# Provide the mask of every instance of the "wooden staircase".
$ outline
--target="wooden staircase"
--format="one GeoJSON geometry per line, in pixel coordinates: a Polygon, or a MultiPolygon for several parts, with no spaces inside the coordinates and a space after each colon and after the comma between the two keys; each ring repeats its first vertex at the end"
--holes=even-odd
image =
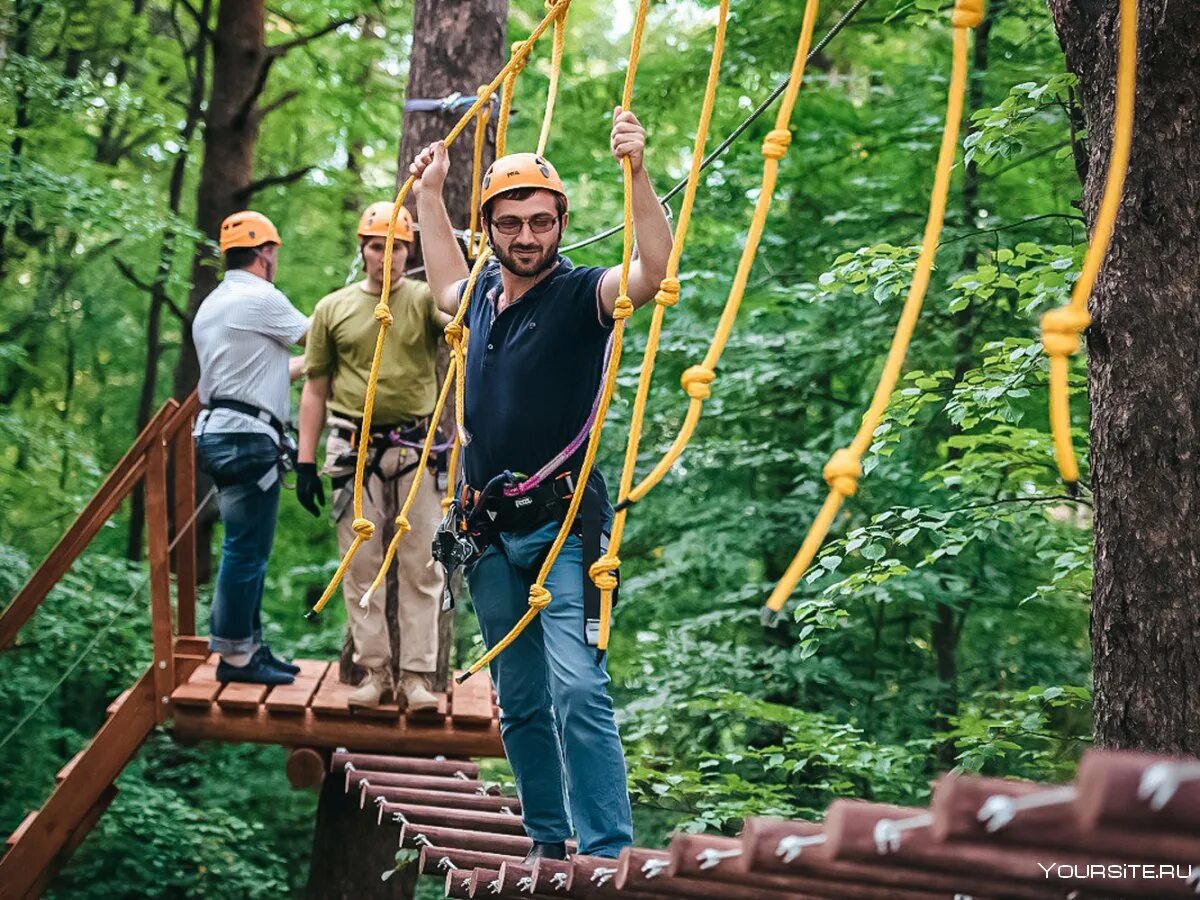
{"type": "Polygon", "coordinates": [[[478,675],[444,695],[436,713],[406,718],[393,704],[367,714],[351,714],[344,701],[351,688],[339,682],[336,662],[299,660],[302,671],[293,686],[222,685],[215,680],[215,658],[209,655],[206,640],[196,636],[196,512],[195,459],[191,430],[200,406],[195,392],[184,403],[169,400],[148,423],[65,534],[0,615],[0,653],[10,647],[41,604],[140,481],[144,484],[153,654],[148,670],[109,706],[107,719],[92,741],[58,772],[55,789],[41,808],[30,812],[6,841],[0,861],[0,898],[37,898],[118,794],[114,782],[155,727],[173,719],[175,737],[187,741],[212,740],[280,744],[296,748],[352,747],[356,750],[420,755],[503,756],[491,681],[478,675]],[[182,527],[172,536],[172,522],[182,527]]]}

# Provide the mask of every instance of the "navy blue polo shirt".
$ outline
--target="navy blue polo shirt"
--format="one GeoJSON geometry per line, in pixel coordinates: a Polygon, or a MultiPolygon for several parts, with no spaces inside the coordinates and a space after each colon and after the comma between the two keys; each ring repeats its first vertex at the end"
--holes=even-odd
{"type": "MultiPolygon", "coordinates": [[[[465,389],[465,427],[471,438],[463,452],[465,478],[472,487],[483,488],[491,478],[507,469],[529,477],[567,447],[583,428],[589,416],[602,380],[606,345],[614,324],[610,318],[601,316],[598,300],[599,285],[606,267],[575,267],[561,255],[553,271],[497,315],[496,304],[502,289],[499,263],[491,262],[478,277],[465,320],[469,331],[465,389]]],[[[564,467],[578,468],[586,452],[586,440],[564,467]]],[[[596,471],[591,483],[605,496],[603,480],[596,471]]]]}

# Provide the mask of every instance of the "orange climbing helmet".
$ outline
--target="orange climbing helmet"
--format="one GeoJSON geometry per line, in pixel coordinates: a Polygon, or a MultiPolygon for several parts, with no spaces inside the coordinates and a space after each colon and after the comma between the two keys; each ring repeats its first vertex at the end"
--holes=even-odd
{"type": "Polygon", "coordinates": [[[544,189],[561,195],[566,202],[567,197],[562,181],[551,163],[535,153],[523,152],[504,156],[494,162],[487,170],[482,180],[481,207],[486,207],[489,201],[501,194],[523,188],[544,189]]]}
{"type": "MultiPolygon", "coordinates": [[[[386,237],[394,205],[392,201],[380,201],[370,204],[360,218],[357,234],[360,239],[371,237],[386,237]]],[[[412,243],[415,237],[413,220],[409,211],[402,206],[397,219],[393,238],[412,243]]]]}
{"type": "Polygon", "coordinates": [[[243,210],[230,215],[222,221],[219,232],[219,244],[222,255],[232,248],[254,248],[267,243],[282,244],[281,238],[274,224],[263,214],[250,210],[243,210]]]}

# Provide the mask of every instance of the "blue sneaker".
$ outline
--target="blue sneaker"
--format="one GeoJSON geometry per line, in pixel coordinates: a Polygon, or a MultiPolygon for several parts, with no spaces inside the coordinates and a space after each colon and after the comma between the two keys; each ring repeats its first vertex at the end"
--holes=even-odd
{"type": "Polygon", "coordinates": [[[289,674],[296,675],[301,671],[300,667],[289,661],[280,658],[274,655],[268,645],[262,644],[256,654],[260,656],[268,664],[289,674]]]}
{"type": "Polygon", "coordinates": [[[239,667],[231,665],[222,660],[217,664],[216,679],[221,682],[237,682],[270,685],[282,685],[294,683],[294,676],[271,665],[257,652],[247,665],[239,667]]]}

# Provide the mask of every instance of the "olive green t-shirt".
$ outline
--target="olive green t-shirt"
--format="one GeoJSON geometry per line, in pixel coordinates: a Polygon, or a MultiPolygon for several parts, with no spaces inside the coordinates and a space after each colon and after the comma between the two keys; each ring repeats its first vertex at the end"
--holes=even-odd
{"type": "MultiPolygon", "coordinates": [[[[436,398],[436,357],[442,330],[438,323],[434,299],[427,284],[403,277],[392,289],[389,299],[394,321],[387,334],[381,360],[372,421],[380,425],[402,423],[431,414],[436,398]]],[[[320,299],[313,313],[305,350],[305,372],[312,377],[330,376],[332,384],[329,410],[355,419],[362,416],[369,373],[379,330],[373,311],[380,297],[367,291],[365,281],[344,287],[320,299]]]]}

